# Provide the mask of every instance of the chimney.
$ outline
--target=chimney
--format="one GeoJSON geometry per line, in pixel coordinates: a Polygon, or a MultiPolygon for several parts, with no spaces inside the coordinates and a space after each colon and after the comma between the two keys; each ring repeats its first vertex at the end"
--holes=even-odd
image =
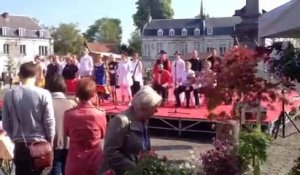
{"type": "Polygon", "coordinates": [[[4,12],[2,15],[3,18],[8,19],[9,15],[9,13],[8,12],[4,12]]]}
{"type": "Polygon", "coordinates": [[[259,0],[246,0],[246,10],[245,15],[248,16],[252,16],[259,15],[259,0]]]}

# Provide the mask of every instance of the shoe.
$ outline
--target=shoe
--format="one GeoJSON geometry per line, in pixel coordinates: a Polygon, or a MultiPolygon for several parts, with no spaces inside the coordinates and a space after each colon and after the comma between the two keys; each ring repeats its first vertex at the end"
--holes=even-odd
{"type": "Polygon", "coordinates": [[[195,107],[196,109],[201,107],[199,106],[201,105],[196,105],[195,107]]]}
{"type": "Polygon", "coordinates": [[[181,107],[181,105],[180,104],[176,104],[175,107],[181,107]]]}

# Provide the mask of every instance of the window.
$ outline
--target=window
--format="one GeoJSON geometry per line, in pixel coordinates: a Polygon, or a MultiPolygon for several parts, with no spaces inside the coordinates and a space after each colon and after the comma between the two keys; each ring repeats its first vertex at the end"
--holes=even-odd
{"type": "Polygon", "coordinates": [[[163,36],[163,30],[161,29],[160,28],[157,32],[158,37],[159,36],[163,36]]]}
{"type": "Polygon", "coordinates": [[[174,36],[175,34],[175,30],[174,29],[170,29],[169,32],[169,36],[174,36]]]}
{"type": "Polygon", "coordinates": [[[151,47],[149,43],[148,45],[148,50],[147,48],[148,53],[148,56],[151,56],[151,47]]]}
{"type": "Polygon", "coordinates": [[[207,52],[211,52],[214,48],[210,47],[207,47],[207,52]]]}
{"type": "Polygon", "coordinates": [[[18,28],[18,35],[21,37],[25,35],[25,29],[20,28],[19,30],[18,28]]]}
{"type": "Polygon", "coordinates": [[[194,45],[194,50],[198,50],[196,51],[201,52],[201,46],[200,42],[195,42],[194,45]]]}
{"type": "Polygon", "coordinates": [[[226,47],[220,47],[219,50],[221,55],[223,55],[226,51],[226,47]]]}
{"type": "Polygon", "coordinates": [[[42,38],[44,38],[44,31],[43,30],[39,30],[38,34],[39,32],[39,37],[42,38]]]}
{"type": "Polygon", "coordinates": [[[157,53],[159,53],[162,49],[163,51],[163,44],[161,43],[157,43],[157,53]]]}
{"type": "Polygon", "coordinates": [[[181,54],[183,55],[187,54],[187,43],[181,43],[181,54]]]}
{"type": "Polygon", "coordinates": [[[182,36],[187,36],[187,29],[183,28],[185,29],[182,29],[182,36]]]}
{"type": "Polygon", "coordinates": [[[20,45],[20,54],[22,55],[26,55],[26,45],[20,45]]]}
{"type": "Polygon", "coordinates": [[[6,27],[2,27],[1,30],[1,35],[5,36],[6,34],[7,36],[7,28],[6,27]]]}
{"type": "Polygon", "coordinates": [[[213,35],[213,29],[214,28],[211,27],[207,28],[207,35],[213,35]]]}
{"type": "Polygon", "coordinates": [[[10,54],[10,48],[9,44],[4,44],[3,47],[3,53],[6,54],[10,54]]]}
{"type": "Polygon", "coordinates": [[[194,35],[197,36],[201,35],[200,34],[200,29],[198,28],[197,27],[194,31],[194,35]]]}
{"type": "Polygon", "coordinates": [[[48,51],[47,48],[48,50],[47,46],[39,46],[39,55],[43,56],[47,56],[48,55],[48,51]]]}

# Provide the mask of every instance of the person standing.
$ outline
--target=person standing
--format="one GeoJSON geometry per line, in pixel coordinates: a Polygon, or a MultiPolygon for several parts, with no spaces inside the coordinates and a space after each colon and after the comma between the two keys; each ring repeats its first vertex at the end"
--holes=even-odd
{"type": "Polygon", "coordinates": [[[191,64],[191,71],[192,69],[195,73],[197,77],[198,76],[202,70],[202,61],[198,56],[198,51],[196,50],[193,51],[193,56],[189,61],[191,64]]]}
{"type": "Polygon", "coordinates": [[[111,90],[112,100],[114,102],[118,101],[117,100],[116,90],[117,82],[117,75],[118,63],[113,55],[111,55],[110,58],[108,65],[109,76],[110,92],[111,90]]]}
{"type": "Polygon", "coordinates": [[[106,88],[107,78],[107,66],[103,60],[103,57],[102,59],[101,55],[97,55],[96,62],[95,64],[93,73],[94,77],[97,87],[97,93],[102,99],[103,100],[109,95],[106,88]]]}
{"type": "Polygon", "coordinates": [[[115,175],[124,175],[128,171],[133,170],[138,167],[136,164],[138,155],[144,152],[149,151],[151,146],[148,131],[147,121],[156,113],[160,105],[162,100],[161,96],[154,91],[150,86],[144,86],[137,92],[133,98],[131,106],[126,110],[120,113],[113,117],[109,123],[104,143],[104,161],[99,171],[99,175],[105,174],[108,170],[112,170],[115,175]]]}
{"type": "Polygon", "coordinates": [[[121,55],[121,59],[123,59],[119,62],[117,71],[118,77],[118,84],[120,87],[121,92],[121,96],[122,104],[125,104],[125,97],[127,94],[128,98],[128,103],[132,102],[131,101],[132,96],[131,93],[131,87],[133,83],[131,71],[131,66],[127,56],[127,54],[126,52],[122,52],[121,55]]]}
{"type": "Polygon", "coordinates": [[[42,61],[41,63],[41,59],[40,56],[36,56],[34,60],[35,60],[36,69],[36,73],[35,77],[36,81],[35,80],[35,85],[38,87],[44,88],[45,86],[45,66],[44,68],[42,61]]]}
{"type": "Polygon", "coordinates": [[[51,95],[47,90],[35,86],[36,67],[34,63],[30,62],[21,65],[19,75],[22,85],[14,89],[7,92],[4,98],[3,117],[3,128],[14,143],[15,144],[14,155],[14,163],[16,167],[16,175],[40,175],[43,170],[33,166],[33,159],[31,156],[30,151],[28,146],[35,142],[43,140],[49,142],[52,146],[55,133],[55,122],[53,106],[51,95]]]}
{"type": "Polygon", "coordinates": [[[75,93],[76,89],[77,78],[78,74],[78,68],[75,64],[73,57],[71,57],[71,56],[67,58],[67,63],[64,68],[62,72],[62,76],[64,77],[66,84],[67,87],[66,88],[67,93],[75,93]]]}
{"type": "Polygon", "coordinates": [[[45,87],[47,88],[49,80],[54,76],[54,75],[59,73],[60,66],[58,62],[58,61],[55,56],[51,55],[50,57],[49,55],[49,59],[50,63],[47,66],[47,70],[45,80],[46,80],[45,83],[45,87]]]}
{"type": "Polygon", "coordinates": [[[185,72],[185,68],[186,70],[185,64],[186,63],[182,60],[181,55],[180,53],[176,51],[174,55],[175,57],[175,59],[172,64],[172,75],[173,79],[174,87],[175,88],[182,83],[182,81],[185,77],[184,78],[185,72]]]}
{"type": "Polygon", "coordinates": [[[138,89],[139,91],[141,87],[142,87],[144,83],[143,82],[143,68],[142,63],[139,59],[139,54],[136,52],[134,52],[132,57],[131,66],[132,77],[133,81],[133,85],[131,87],[132,96],[137,93],[138,89]]]}
{"type": "Polygon", "coordinates": [[[80,59],[80,63],[79,72],[80,77],[90,77],[92,76],[93,68],[94,68],[93,59],[89,54],[89,52],[87,48],[83,51],[83,55],[80,59]]]}
{"type": "Polygon", "coordinates": [[[216,49],[213,49],[210,56],[208,57],[206,61],[209,61],[211,64],[211,70],[217,73],[221,71],[221,61],[222,61],[220,57],[217,54],[217,53],[216,49]]]}
{"type": "Polygon", "coordinates": [[[65,167],[68,150],[69,144],[69,140],[66,135],[64,131],[64,112],[76,106],[75,102],[66,98],[65,94],[66,90],[66,86],[64,78],[59,74],[55,74],[50,80],[49,78],[49,83],[47,88],[50,92],[52,96],[53,102],[54,113],[56,126],[56,133],[55,135],[53,148],[54,152],[54,157],[52,171],[52,175],[64,175],[65,173],[65,167]]]}
{"type": "Polygon", "coordinates": [[[64,130],[66,134],[70,138],[70,142],[66,164],[66,168],[65,175],[96,175],[103,161],[103,155],[101,147],[101,139],[103,139],[106,131],[106,114],[104,110],[96,107],[92,104],[92,100],[96,95],[96,84],[90,77],[85,77],[80,79],[77,86],[76,95],[79,99],[79,103],[76,107],[65,112],[64,123],[64,130]]]}
{"type": "Polygon", "coordinates": [[[166,52],[163,50],[161,50],[159,54],[160,56],[160,58],[155,62],[153,70],[153,73],[157,73],[159,71],[158,67],[161,63],[163,65],[163,69],[169,72],[170,74],[171,72],[171,63],[167,56],[167,52],[166,52]]]}

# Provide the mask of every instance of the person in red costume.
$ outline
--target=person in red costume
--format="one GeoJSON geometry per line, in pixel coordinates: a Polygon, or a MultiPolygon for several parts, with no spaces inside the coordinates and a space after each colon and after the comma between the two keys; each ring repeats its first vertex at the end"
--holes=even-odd
{"type": "Polygon", "coordinates": [[[172,82],[172,80],[171,73],[163,68],[163,64],[159,64],[158,67],[158,71],[154,73],[153,81],[153,85],[152,86],[155,91],[162,96],[163,100],[161,105],[163,106],[167,100],[168,98],[168,89],[170,86],[172,82]]]}
{"type": "Polygon", "coordinates": [[[153,71],[154,74],[158,72],[158,65],[162,64],[163,65],[163,69],[171,73],[171,63],[169,59],[167,57],[167,53],[163,50],[161,50],[159,54],[160,54],[160,58],[156,61],[154,66],[153,71]]]}

